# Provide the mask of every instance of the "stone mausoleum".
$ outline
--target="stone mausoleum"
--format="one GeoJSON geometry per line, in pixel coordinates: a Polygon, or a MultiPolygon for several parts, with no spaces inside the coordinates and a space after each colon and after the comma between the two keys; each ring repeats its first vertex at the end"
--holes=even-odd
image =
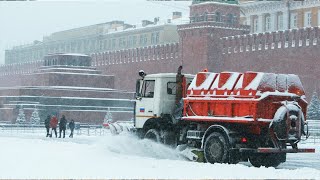
{"type": "Polygon", "coordinates": [[[91,66],[91,57],[86,55],[78,54],[52,54],[44,57],[43,66],[39,66],[34,72],[27,74],[22,74],[15,76],[15,83],[10,87],[4,87],[0,88],[0,120],[15,122],[19,109],[23,109],[26,116],[27,122],[30,118],[32,113],[35,109],[39,110],[40,117],[42,121],[49,115],[55,115],[59,117],[65,115],[68,120],[73,119],[78,122],[92,123],[97,124],[102,124],[105,115],[109,108],[114,120],[127,120],[132,118],[133,106],[133,102],[129,99],[133,99],[133,93],[114,89],[114,76],[104,74],[99,70],[91,66]]]}

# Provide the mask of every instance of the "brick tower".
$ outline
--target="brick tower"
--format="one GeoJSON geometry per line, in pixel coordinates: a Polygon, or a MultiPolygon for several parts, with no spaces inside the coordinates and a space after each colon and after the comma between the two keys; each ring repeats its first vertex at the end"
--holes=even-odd
{"type": "Polygon", "coordinates": [[[228,69],[223,69],[224,65],[221,57],[223,46],[222,37],[248,34],[250,29],[249,26],[241,25],[239,24],[240,14],[240,9],[239,5],[219,2],[203,2],[205,3],[194,4],[190,6],[190,24],[186,24],[178,26],[180,54],[182,64],[184,68],[184,72],[195,73],[205,68],[206,68],[210,71],[220,72],[228,69]]]}

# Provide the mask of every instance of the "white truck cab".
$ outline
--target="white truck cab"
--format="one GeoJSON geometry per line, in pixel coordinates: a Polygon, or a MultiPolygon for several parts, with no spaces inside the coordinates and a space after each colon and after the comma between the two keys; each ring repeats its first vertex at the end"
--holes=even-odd
{"type": "MultiPolygon", "coordinates": [[[[172,114],[175,106],[176,88],[177,83],[176,82],[176,73],[162,73],[160,74],[152,74],[143,76],[144,78],[137,81],[136,99],[135,119],[135,128],[142,128],[147,120],[152,118],[154,119],[163,117],[163,115],[168,115],[172,114]]],[[[184,77],[186,77],[186,83],[190,84],[195,75],[184,74],[184,77]]]]}

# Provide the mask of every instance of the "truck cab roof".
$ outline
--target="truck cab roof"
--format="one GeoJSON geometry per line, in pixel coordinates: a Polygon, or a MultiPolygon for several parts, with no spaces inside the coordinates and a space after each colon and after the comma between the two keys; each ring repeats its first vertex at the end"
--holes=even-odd
{"type": "MultiPolygon", "coordinates": [[[[175,73],[160,73],[156,74],[148,74],[144,77],[148,79],[149,78],[175,78],[177,74],[175,73]]],[[[182,74],[187,78],[194,78],[195,76],[196,75],[188,74],[182,74]]]]}

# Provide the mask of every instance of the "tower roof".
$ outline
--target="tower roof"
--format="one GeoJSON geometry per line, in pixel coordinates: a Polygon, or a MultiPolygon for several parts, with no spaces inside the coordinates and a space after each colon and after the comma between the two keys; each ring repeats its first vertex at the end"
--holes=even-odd
{"type": "Polygon", "coordinates": [[[207,2],[216,2],[230,4],[239,4],[238,0],[192,0],[192,4],[197,4],[207,2]]]}

